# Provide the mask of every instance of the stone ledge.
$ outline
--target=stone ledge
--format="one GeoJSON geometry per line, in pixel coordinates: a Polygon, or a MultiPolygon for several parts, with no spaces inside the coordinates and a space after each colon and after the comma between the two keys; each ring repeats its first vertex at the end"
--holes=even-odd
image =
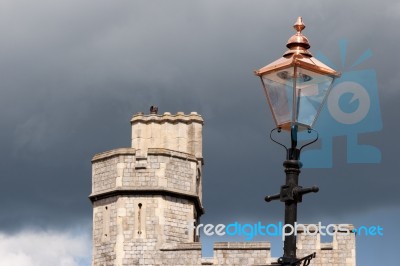
{"type": "Polygon", "coordinates": [[[214,259],[215,261],[214,257],[202,257],[201,261],[201,265],[214,265],[214,259]]]}
{"type": "Polygon", "coordinates": [[[157,155],[170,157],[182,159],[190,161],[198,162],[196,161],[201,160],[202,162],[202,158],[197,158],[193,155],[188,153],[182,152],[177,151],[163,148],[148,148],[148,150],[147,154],[150,155],[157,155]]]}
{"type": "Polygon", "coordinates": [[[162,186],[140,186],[142,187],[134,186],[119,186],[111,189],[103,190],[102,190],[98,192],[90,194],[89,198],[103,195],[104,194],[108,194],[114,192],[118,193],[119,192],[129,192],[127,191],[134,192],[139,192],[137,193],[151,191],[155,193],[158,192],[171,192],[171,193],[180,195],[185,196],[194,197],[198,197],[198,195],[194,193],[187,192],[183,192],[183,191],[171,188],[166,188],[162,186]]]}
{"type": "MultiPolygon", "coordinates": [[[[149,148],[147,151],[147,155],[154,155],[170,157],[181,159],[189,161],[197,162],[200,160],[203,164],[203,158],[197,158],[194,156],[190,154],[173,150],[161,148],[149,148]]],[[[134,148],[118,148],[116,149],[115,149],[96,154],[92,159],[92,163],[102,160],[111,158],[116,156],[125,155],[134,155],[135,157],[137,150],[134,148]]],[[[144,159],[147,158],[141,155],[140,159],[144,159]]]]}
{"type": "Polygon", "coordinates": [[[172,189],[167,189],[163,187],[117,187],[115,188],[101,191],[101,192],[89,194],[89,198],[92,203],[99,200],[115,196],[139,196],[143,195],[158,196],[160,195],[165,196],[169,196],[177,198],[182,198],[191,201],[195,206],[197,213],[201,216],[205,212],[201,201],[198,195],[190,193],[184,193],[180,191],[172,189]]]}
{"type": "Polygon", "coordinates": [[[96,154],[94,156],[92,159],[92,163],[100,160],[110,158],[115,156],[124,155],[135,155],[136,153],[136,149],[134,148],[119,148],[111,150],[96,154]]]}
{"type": "Polygon", "coordinates": [[[332,250],[334,249],[333,244],[334,243],[321,243],[320,245],[320,249],[323,250],[332,250]]]}
{"type": "Polygon", "coordinates": [[[202,246],[203,245],[199,242],[194,242],[190,243],[174,243],[164,244],[160,247],[160,251],[178,251],[193,250],[197,250],[201,252],[202,246]]]}

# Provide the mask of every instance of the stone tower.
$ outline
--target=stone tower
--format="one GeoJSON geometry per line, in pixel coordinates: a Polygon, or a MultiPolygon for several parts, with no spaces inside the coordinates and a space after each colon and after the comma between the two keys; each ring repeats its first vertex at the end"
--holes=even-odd
{"type": "Polygon", "coordinates": [[[179,111],[175,116],[168,113],[159,116],[152,108],[152,113],[148,115],[141,113],[134,115],[131,121],[132,131],[132,143],[131,148],[122,148],[112,150],[95,155],[92,160],[92,192],[90,196],[93,206],[93,265],[99,266],[108,265],[151,265],[156,263],[155,258],[160,256],[155,253],[169,244],[184,243],[192,243],[196,241],[193,232],[188,232],[188,222],[198,219],[204,212],[202,204],[202,132],[203,120],[201,116],[194,112],[187,115],[179,111]]]}

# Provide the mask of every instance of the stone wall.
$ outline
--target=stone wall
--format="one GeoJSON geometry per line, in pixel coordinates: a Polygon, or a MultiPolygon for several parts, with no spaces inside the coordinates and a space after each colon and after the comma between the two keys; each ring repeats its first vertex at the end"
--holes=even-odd
{"type": "Polygon", "coordinates": [[[316,257],[311,261],[310,266],[334,265],[335,266],[356,266],[356,251],[355,234],[350,232],[354,229],[354,225],[349,225],[339,227],[342,230],[336,230],[336,234],[333,235],[332,242],[325,243],[321,243],[321,234],[317,231],[312,231],[312,233],[316,235],[304,234],[303,230],[298,230],[297,243],[297,257],[303,257],[309,255],[314,252],[316,252],[316,257]]]}
{"type": "Polygon", "coordinates": [[[212,265],[226,266],[231,265],[266,265],[270,263],[271,256],[270,249],[270,242],[219,242],[214,244],[214,262],[212,265]]]}
{"type": "Polygon", "coordinates": [[[109,151],[95,155],[92,161],[92,196],[110,191],[119,189],[130,190],[141,190],[150,189],[169,190],[190,195],[201,197],[201,161],[189,154],[163,149],[148,148],[146,156],[138,155],[138,150],[131,148],[124,148],[109,151]]]}
{"type": "Polygon", "coordinates": [[[138,264],[143,259],[153,259],[160,256],[159,251],[163,244],[193,243],[195,235],[188,231],[188,221],[194,220],[194,204],[187,200],[168,196],[154,195],[148,195],[136,196],[132,196],[118,196],[110,197],[95,201],[93,205],[94,210],[93,215],[93,265],[155,265],[155,261],[149,264],[138,264]]]}
{"type": "Polygon", "coordinates": [[[160,248],[160,252],[158,256],[157,263],[153,264],[158,266],[167,265],[185,266],[192,265],[202,265],[202,258],[201,243],[196,242],[194,243],[185,243],[165,244],[160,248]]]}

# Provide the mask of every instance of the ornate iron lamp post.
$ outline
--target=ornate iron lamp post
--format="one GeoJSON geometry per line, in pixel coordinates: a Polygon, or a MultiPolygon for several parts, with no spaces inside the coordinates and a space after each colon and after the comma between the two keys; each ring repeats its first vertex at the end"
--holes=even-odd
{"type": "MultiPolygon", "coordinates": [[[[284,163],[286,178],[286,183],[281,188],[279,194],[265,197],[266,202],[278,199],[285,203],[285,223],[293,226],[297,220],[297,203],[301,202],[304,194],[312,192],[318,192],[318,187],[303,188],[297,184],[301,168],[300,155],[301,149],[317,140],[319,134],[312,128],[320,112],[332,86],[334,79],[340,77],[340,73],[327,66],[313,57],[309,51],[310,45],[307,38],[301,33],[305,27],[300,16],[293,27],[298,32],[291,37],[286,45],[288,49],[281,58],[256,71],[255,75],[259,76],[277,128],[272,130],[270,136],[272,140],[285,148],[287,153],[286,159],[284,163]],[[317,134],[315,139],[299,148],[297,146],[297,140],[298,132],[304,130],[315,131],[317,134]],[[291,140],[291,146],[288,148],[272,138],[272,134],[276,129],[279,133],[282,130],[290,132],[291,140]]],[[[287,228],[284,244],[284,255],[277,261],[282,265],[299,265],[303,260],[305,265],[309,264],[315,253],[301,259],[296,258],[296,234],[287,235],[290,228],[287,228]]]]}

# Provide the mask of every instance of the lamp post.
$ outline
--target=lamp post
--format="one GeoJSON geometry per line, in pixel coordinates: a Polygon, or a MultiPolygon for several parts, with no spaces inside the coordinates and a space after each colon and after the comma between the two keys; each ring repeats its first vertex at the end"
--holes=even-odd
{"type": "MultiPolygon", "coordinates": [[[[309,51],[310,45],[306,37],[302,33],[305,27],[300,16],[293,27],[297,32],[288,41],[286,45],[288,49],[281,58],[256,71],[255,75],[259,76],[277,128],[272,130],[270,136],[272,140],[285,148],[287,154],[283,166],[285,167],[286,179],[285,185],[281,186],[280,193],[264,198],[267,202],[278,199],[285,204],[285,224],[294,226],[297,219],[297,203],[302,202],[302,195],[312,192],[318,192],[318,187],[303,188],[297,184],[301,168],[300,155],[301,149],[317,140],[319,134],[312,128],[321,110],[335,79],[340,77],[340,73],[334,70],[313,57],[309,51]],[[315,131],[317,134],[314,140],[298,148],[297,143],[298,131],[315,131]],[[289,132],[291,139],[291,147],[287,147],[272,138],[272,133],[276,131],[281,132],[281,130],[289,132]]],[[[309,264],[315,253],[301,259],[296,258],[296,234],[290,234],[290,228],[285,228],[286,232],[284,243],[284,255],[277,261],[281,265],[299,265],[303,260],[305,265],[309,264]]]]}

